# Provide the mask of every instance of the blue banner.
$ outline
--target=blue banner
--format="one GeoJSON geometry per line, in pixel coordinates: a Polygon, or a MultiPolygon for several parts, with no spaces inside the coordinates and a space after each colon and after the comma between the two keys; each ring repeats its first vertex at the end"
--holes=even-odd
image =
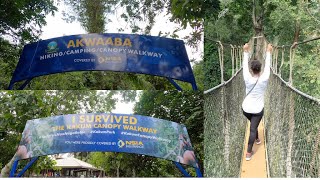
{"type": "Polygon", "coordinates": [[[94,114],[71,114],[31,120],[27,121],[20,144],[15,155],[16,160],[24,159],[46,155],[73,152],[89,152],[93,151],[122,152],[140,154],[161,158],[192,166],[197,168],[198,166],[194,152],[185,126],[174,122],[145,116],[122,114],[113,114],[98,113],[94,114]]]}
{"type": "Polygon", "coordinates": [[[29,44],[24,47],[21,57],[11,80],[9,89],[12,89],[14,83],[20,81],[34,78],[35,77],[57,73],[75,71],[105,71],[128,72],[146,74],[165,77],[191,83],[195,86],[195,80],[186,51],[183,41],[167,38],[141,35],[123,34],[86,34],[78,35],[66,36],[44,40],[29,44]]]}

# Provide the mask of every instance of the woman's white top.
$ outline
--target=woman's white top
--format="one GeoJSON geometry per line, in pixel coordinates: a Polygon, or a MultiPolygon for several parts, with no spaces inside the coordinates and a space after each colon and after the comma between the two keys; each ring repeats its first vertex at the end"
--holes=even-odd
{"type": "Polygon", "coordinates": [[[257,81],[258,78],[259,77],[254,77],[250,74],[249,69],[248,61],[249,59],[249,53],[245,52],[244,51],[243,66],[243,75],[245,83],[246,89],[246,94],[248,94],[251,89],[254,87],[255,88],[250,92],[250,94],[246,96],[242,104],[242,108],[245,112],[254,114],[259,113],[261,112],[264,107],[264,96],[268,81],[270,74],[270,69],[271,53],[269,52],[266,53],[266,57],[264,70],[262,74],[260,76],[258,82],[257,81]],[[257,82],[256,86],[253,85],[257,82]]]}

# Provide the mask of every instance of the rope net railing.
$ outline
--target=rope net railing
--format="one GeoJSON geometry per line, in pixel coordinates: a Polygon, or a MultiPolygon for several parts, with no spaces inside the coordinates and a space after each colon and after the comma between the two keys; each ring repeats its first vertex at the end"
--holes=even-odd
{"type": "Polygon", "coordinates": [[[270,177],[320,177],[320,103],[316,100],[307,97],[303,95],[283,81],[277,74],[271,74],[265,100],[265,113],[264,117],[266,140],[268,164],[270,177]]]}
{"type": "Polygon", "coordinates": [[[204,162],[205,176],[210,177],[239,177],[244,139],[245,138],[246,122],[243,117],[241,107],[239,104],[243,99],[245,94],[244,83],[238,83],[244,81],[240,71],[230,81],[217,87],[213,90],[206,93],[204,103],[205,120],[204,125],[204,132],[205,136],[204,141],[204,150],[205,158],[204,162]]]}
{"type": "MultiPolygon", "coordinates": [[[[320,62],[316,52],[313,51],[312,46],[319,42],[319,37],[300,42],[296,42],[290,46],[289,45],[279,46],[275,47],[272,60],[273,73],[270,78],[266,95],[265,131],[267,142],[267,155],[269,166],[269,173],[270,177],[320,177],[320,100],[301,92],[293,87],[295,81],[302,82],[308,73],[303,72],[304,68],[312,68],[312,66],[306,67],[300,62],[305,59],[315,63],[309,63],[316,65],[316,61],[320,62]],[[302,72],[300,75],[293,70],[302,72]]],[[[316,90],[312,90],[311,87],[306,87],[313,92],[317,92],[316,90]]],[[[305,84],[312,84],[310,82],[305,84]]]]}
{"type": "MultiPolygon", "coordinates": [[[[307,95],[299,91],[291,86],[292,80],[292,65],[294,56],[291,47],[288,53],[289,59],[286,70],[289,70],[291,65],[291,73],[285,73],[289,82],[284,81],[276,72],[281,74],[281,70],[280,66],[284,64],[283,60],[278,62],[275,57],[280,54],[276,47],[272,55],[272,62],[273,72],[270,77],[265,99],[265,112],[264,117],[267,159],[268,173],[268,177],[320,177],[320,104],[318,99],[307,95]]],[[[205,175],[208,177],[239,177],[242,156],[244,145],[248,144],[245,139],[246,121],[245,117],[242,115],[241,104],[245,96],[245,89],[242,72],[237,71],[227,83],[221,77],[221,84],[209,90],[205,91],[205,117],[204,128],[205,140],[204,144],[205,158],[205,175]]],[[[262,36],[261,40],[252,38],[249,43],[253,51],[251,56],[251,60],[255,58],[264,63],[267,42],[262,36]]],[[[223,49],[223,43],[219,43],[219,50],[223,49]]],[[[224,53],[220,53],[219,59],[222,64],[220,55],[224,53]]],[[[232,60],[232,51],[230,57],[232,60]]]]}

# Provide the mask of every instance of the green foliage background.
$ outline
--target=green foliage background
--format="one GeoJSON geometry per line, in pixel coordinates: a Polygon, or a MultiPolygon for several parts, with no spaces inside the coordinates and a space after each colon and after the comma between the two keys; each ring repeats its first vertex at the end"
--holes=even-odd
{"type": "MultiPolygon", "coordinates": [[[[300,41],[320,36],[319,26],[320,18],[318,6],[316,1],[288,0],[270,0],[266,1],[260,0],[244,0],[242,1],[216,1],[219,5],[216,9],[207,11],[204,24],[205,33],[204,76],[205,89],[209,89],[221,83],[220,80],[220,70],[218,54],[218,44],[211,40],[219,40],[224,43],[237,45],[240,46],[249,41],[251,37],[255,35],[256,32],[253,25],[252,12],[254,6],[258,18],[260,18],[262,26],[262,31],[269,42],[276,46],[291,45],[295,40],[300,41]]],[[[296,56],[294,61],[293,86],[303,92],[319,98],[320,84],[319,70],[314,67],[320,66],[319,45],[319,40],[306,44],[299,45],[296,51],[296,56]]],[[[224,52],[225,57],[224,66],[225,81],[231,77],[231,69],[230,46],[225,45],[224,52]]],[[[289,59],[289,48],[285,48],[284,65],[282,68],[282,76],[287,82],[289,69],[288,63],[289,59]]],[[[281,53],[279,49],[278,64],[280,67],[281,53]]]]}

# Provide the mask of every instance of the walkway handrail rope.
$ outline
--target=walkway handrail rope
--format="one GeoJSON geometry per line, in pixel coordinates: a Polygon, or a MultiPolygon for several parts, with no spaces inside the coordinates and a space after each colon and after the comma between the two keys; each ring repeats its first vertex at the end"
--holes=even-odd
{"type": "Polygon", "coordinates": [[[276,46],[273,50],[271,62],[271,66],[276,70],[275,66],[276,68],[276,61],[275,63],[276,59],[275,61],[276,57],[276,48],[277,50],[276,46]]]}
{"type": "Polygon", "coordinates": [[[239,65],[238,61],[239,55],[238,50],[239,50],[237,46],[235,46],[235,52],[236,66],[236,72],[239,71],[237,70],[241,68],[238,68],[238,63],[239,65]]]}
{"type": "Polygon", "coordinates": [[[232,64],[232,76],[234,73],[234,60],[235,56],[234,58],[235,53],[235,49],[233,45],[231,44],[230,43],[231,48],[231,52],[232,64]]]}
{"type": "MultiPolygon", "coordinates": [[[[298,45],[306,43],[317,40],[320,40],[320,37],[314,37],[316,38],[312,38],[304,41],[298,42],[296,42],[296,45],[298,45]]],[[[281,45],[279,46],[274,46],[277,47],[290,47],[293,45],[281,45]]]]}
{"type": "Polygon", "coordinates": [[[223,56],[224,58],[223,50],[223,46],[221,42],[220,41],[218,42],[220,46],[218,49],[219,57],[220,67],[221,79],[221,83],[225,82],[224,81],[224,78],[223,73],[224,75],[223,68],[224,67],[223,64],[224,60],[223,56]]]}
{"type": "Polygon", "coordinates": [[[277,47],[275,47],[273,55],[274,62],[273,60],[273,67],[275,71],[275,73],[277,73],[277,69],[278,59],[278,52],[279,48],[277,47]]]}
{"type": "Polygon", "coordinates": [[[241,68],[242,66],[242,48],[243,47],[239,46],[238,47],[239,52],[238,50],[239,54],[239,58],[240,64],[239,62],[241,68]]]}
{"type": "Polygon", "coordinates": [[[204,94],[207,94],[223,86],[227,84],[235,78],[239,73],[242,69],[242,66],[229,80],[222,83],[212,88],[205,91],[204,90],[204,94]]]}
{"type": "MultiPolygon", "coordinates": [[[[306,43],[317,40],[320,40],[320,37],[314,37],[316,38],[312,38],[304,41],[298,42],[295,44],[298,45],[306,43]]],[[[226,46],[230,45],[230,43],[224,43],[218,40],[211,39],[211,38],[206,37],[204,38],[210,41],[218,43],[221,42],[221,44],[225,45],[226,46]]],[[[290,45],[283,45],[273,46],[276,47],[281,47],[279,48],[283,47],[281,48],[287,47],[291,47],[292,45],[292,44],[290,45]]],[[[257,36],[255,37],[252,38],[255,39],[263,37],[264,36],[257,36]]],[[[237,45],[233,44],[235,46],[240,47],[243,45],[237,45]]],[[[266,38],[267,43],[271,43],[267,40],[266,38]]]]}
{"type": "MultiPolygon", "coordinates": [[[[225,46],[229,46],[230,44],[231,43],[226,43],[222,42],[219,40],[212,39],[208,37],[203,38],[212,42],[218,43],[219,45],[219,42],[225,46]]],[[[238,45],[234,44],[233,45],[238,47],[242,45],[238,45]]]]}
{"type": "Polygon", "coordinates": [[[290,48],[290,62],[289,60],[290,66],[289,81],[289,82],[292,86],[293,82],[292,76],[293,68],[293,64],[295,52],[295,48],[297,44],[297,42],[294,42],[290,48]]]}
{"type": "Polygon", "coordinates": [[[281,78],[281,69],[284,63],[284,52],[285,50],[284,45],[280,48],[282,48],[282,52],[281,63],[279,69],[279,73],[278,73],[281,78]]]}
{"type": "Polygon", "coordinates": [[[283,79],[279,74],[274,73],[274,69],[272,67],[271,71],[272,69],[273,74],[277,75],[275,76],[277,77],[289,88],[293,91],[304,97],[309,99],[319,104],[320,106],[320,99],[318,99],[305,93],[300,91],[294,87],[292,86],[293,85],[283,79]]]}

